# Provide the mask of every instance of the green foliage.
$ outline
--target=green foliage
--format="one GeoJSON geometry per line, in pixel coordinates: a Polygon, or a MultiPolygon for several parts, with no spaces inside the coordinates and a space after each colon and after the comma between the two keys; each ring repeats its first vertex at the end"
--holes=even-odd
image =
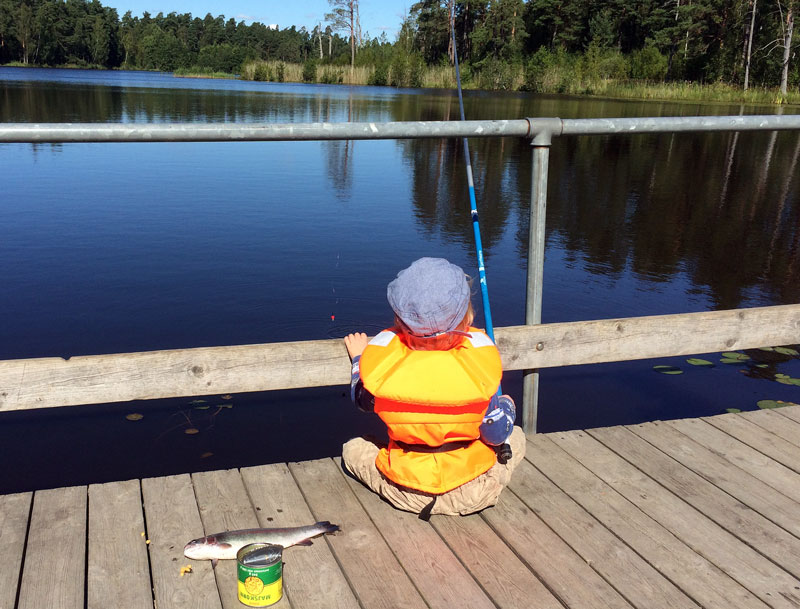
{"type": "Polygon", "coordinates": [[[629,76],[630,68],[629,62],[618,49],[602,47],[594,42],[592,42],[583,56],[581,60],[581,68],[584,76],[595,79],[625,79],[629,76]]]}
{"type": "Polygon", "coordinates": [[[185,51],[179,40],[172,34],[163,31],[153,25],[148,34],[144,36],[141,42],[141,49],[140,68],[164,71],[172,71],[177,68],[185,66],[185,51]]]}
{"type": "Polygon", "coordinates": [[[519,66],[493,57],[489,57],[482,62],[479,66],[475,66],[477,83],[479,88],[493,90],[514,90],[517,88],[516,83],[521,70],[519,66]]]}
{"type": "Polygon", "coordinates": [[[471,38],[478,55],[485,58],[503,59],[507,61],[514,61],[520,58],[525,40],[527,35],[523,18],[524,6],[522,0],[495,0],[491,5],[486,17],[474,28],[471,38]]]}
{"type": "Polygon", "coordinates": [[[253,71],[252,80],[257,81],[273,81],[274,79],[272,72],[268,64],[264,62],[258,62],[255,66],[253,71]]]}
{"type": "Polygon", "coordinates": [[[385,86],[389,84],[390,63],[387,61],[385,62],[381,62],[377,64],[369,79],[368,84],[375,86],[385,86]]]}
{"type": "Polygon", "coordinates": [[[575,56],[569,54],[563,50],[553,53],[544,48],[540,48],[531,58],[525,66],[523,89],[538,92],[565,93],[574,92],[570,88],[578,79],[578,62],[575,56]]]}
{"type": "Polygon", "coordinates": [[[303,65],[302,77],[304,82],[312,83],[316,82],[317,74],[317,62],[313,60],[308,60],[303,65]]]}
{"type": "Polygon", "coordinates": [[[320,77],[319,82],[326,84],[342,84],[344,77],[344,73],[343,68],[332,66],[324,66],[320,77]]]}
{"type": "Polygon", "coordinates": [[[406,54],[397,52],[393,57],[390,68],[389,84],[396,87],[422,87],[425,69],[425,64],[422,56],[416,53],[406,54]]]}
{"type": "Polygon", "coordinates": [[[246,49],[226,43],[215,44],[201,48],[197,56],[196,65],[217,72],[238,73],[243,63],[247,60],[252,58],[246,49]]]}
{"type": "MultiPolygon", "coordinates": [[[[665,3],[654,0],[597,0],[455,0],[456,45],[464,70],[463,81],[471,86],[505,90],[521,88],[531,91],[695,100],[710,98],[745,103],[779,103],[796,101],[800,77],[800,59],[793,52],[789,68],[789,94],[780,96],[766,88],[779,85],[782,65],[781,43],[785,14],[769,3],[759,2],[753,16],[751,3],[716,0],[665,3]],[[751,89],[745,94],[738,89],[744,74],[743,54],[752,16],[755,20],[749,82],[751,89]]],[[[350,11],[351,0],[330,0],[331,18],[309,32],[302,28],[271,29],[260,23],[246,24],[221,15],[200,17],[176,13],[136,16],[103,6],[99,0],[0,0],[0,64],[93,66],[174,71],[191,66],[202,72],[241,73],[256,80],[321,82],[367,82],[377,85],[412,86],[452,86],[450,59],[449,3],[442,0],[418,0],[412,4],[394,43],[386,37],[360,40],[352,71],[343,68],[351,64],[351,43],[360,36],[350,11]]]]}
{"type": "Polygon", "coordinates": [[[630,69],[632,78],[652,81],[659,80],[663,80],[666,75],[668,63],[667,57],[661,54],[655,46],[649,45],[641,49],[632,53],[630,59],[630,69]]]}
{"type": "Polygon", "coordinates": [[[416,31],[414,38],[414,47],[422,56],[425,62],[429,64],[436,63],[443,57],[447,55],[450,38],[450,29],[448,7],[438,0],[421,0],[411,6],[410,16],[415,21],[416,31]]]}
{"type": "Polygon", "coordinates": [[[589,19],[589,30],[590,48],[593,46],[601,48],[610,48],[616,43],[618,35],[611,9],[607,7],[602,9],[589,19]]]}

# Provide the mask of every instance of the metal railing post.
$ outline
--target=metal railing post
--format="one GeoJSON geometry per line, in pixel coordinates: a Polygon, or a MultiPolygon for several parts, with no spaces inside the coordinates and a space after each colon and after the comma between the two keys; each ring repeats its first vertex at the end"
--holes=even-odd
{"type": "MultiPolygon", "coordinates": [[[[548,130],[544,130],[534,136],[531,143],[532,149],[531,193],[526,296],[526,325],[541,324],[542,293],[545,241],[545,226],[549,156],[552,133],[548,130]]],[[[538,395],[539,373],[534,368],[523,372],[523,430],[527,433],[536,433],[538,413],[538,395]]],[[[545,347],[541,342],[535,347],[540,351],[545,347]]]]}

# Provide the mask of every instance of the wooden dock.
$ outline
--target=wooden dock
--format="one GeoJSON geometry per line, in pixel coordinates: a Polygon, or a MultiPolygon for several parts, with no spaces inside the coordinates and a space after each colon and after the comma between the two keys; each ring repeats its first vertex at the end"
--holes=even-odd
{"type": "Polygon", "coordinates": [[[529,439],[526,457],[497,506],[466,518],[434,516],[428,524],[390,507],[343,473],[337,458],[49,490],[0,496],[0,539],[5,557],[0,572],[0,608],[105,609],[238,608],[235,564],[222,560],[215,570],[208,561],[190,561],[181,555],[185,542],[208,533],[240,528],[303,525],[326,519],[341,525],[341,533],[315,540],[312,547],[291,547],[284,552],[284,597],[276,607],[429,608],[681,608],[800,608],[800,406],[774,410],[534,436],[529,439]],[[191,564],[192,572],[181,576],[181,568],[191,564]]]}

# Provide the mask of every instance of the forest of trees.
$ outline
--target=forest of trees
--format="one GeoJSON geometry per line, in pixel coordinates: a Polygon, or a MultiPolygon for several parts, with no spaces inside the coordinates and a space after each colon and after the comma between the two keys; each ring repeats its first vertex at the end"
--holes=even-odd
{"type": "Polygon", "coordinates": [[[272,29],[260,23],[249,24],[209,14],[202,18],[176,13],[134,16],[129,12],[122,16],[97,0],[0,0],[0,64],[62,65],[171,71],[190,68],[237,73],[245,62],[256,59],[296,63],[311,62],[372,67],[377,85],[394,62],[420,67],[450,64],[453,54],[450,30],[451,9],[455,16],[457,52],[467,74],[481,73],[488,76],[480,81],[494,88],[511,88],[511,74],[524,74],[523,88],[546,91],[555,66],[564,74],[578,69],[601,78],[685,81],[708,83],[722,82],[738,86],[798,87],[800,80],[798,45],[792,29],[800,0],[422,0],[412,4],[395,40],[362,34],[359,16],[359,3],[378,0],[329,0],[331,11],[312,31],[302,28],[272,29]]]}

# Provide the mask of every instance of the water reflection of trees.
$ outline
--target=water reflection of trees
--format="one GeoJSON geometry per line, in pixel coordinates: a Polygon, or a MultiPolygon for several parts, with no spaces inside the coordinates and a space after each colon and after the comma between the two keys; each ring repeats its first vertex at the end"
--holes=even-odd
{"type": "MultiPolygon", "coordinates": [[[[800,133],[754,133],[672,134],[645,136],[556,138],[551,151],[547,229],[550,242],[556,237],[571,259],[582,260],[587,272],[614,278],[630,271],[646,282],[665,283],[682,274],[719,309],[757,304],[797,302],[800,296],[800,133]]],[[[524,265],[527,254],[531,158],[529,142],[509,138],[470,140],[484,247],[488,257],[509,223],[515,223],[519,258],[524,265]]],[[[439,235],[474,250],[470,229],[465,169],[461,141],[454,140],[406,140],[398,143],[411,169],[412,203],[422,231],[439,235]]],[[[530,99],[476,94],[466,100],[468,118],[482,119],[551,115],[580,116],[580,104],[544,99],[532,106],[530,99]]],[[[393,120],[446,120],[458,117],[455,97],[446,92],[440,95],[411,95],[395,98],[393,120]]],[[[594,111],[600,115],[634,116],[661,113],[691,115],[706,113],[717,109],[690,105],[664,108],[600,101],[594,111]]]]}
{"type": "MultiPolygon", "coordinates": [[[[551,244],[556,237],[570,259],[582,261],[587,272],[617,278],[629,270],[649,282],[666,282],[683,272],[695,288],[707,292],[715,307],[728,308],[761,302],[798,302],[800,294],[800,134],[769,132],[556,138],[551,149],[547,230],[551,244]]],[[[346,87],[300,88],[293,95],[267,84],[253,89],[173,89],[81,84],[2,82],[0,86],[0,122],[228,121],[309,122],[455,120],[458,116],[457,101],[452,91],[363,94],[346,87]]],[[[488,258],[508,228],[515,232],[520,263],[524,265],[527,252],[531,156],[529,143],[516,138],[471,139],[470,143],[483,240],[488,258]]],[[[458,139],[440,140],[402,140],[397,143],[410,169],[412,205],[421,230],[473,250],[463,149],[458,139]]],[[[723,112],[731,110],[689,105],[659,105],[472,93],[465,98],[467,117],[473,119],[518,118],[528,116],[581,116],[590,102],[594,116],[624,116],[723,112]]],[[[349,197],[355,179],[353,159],[359,143],[334,141],[321,144],[328,176],[339,197],[349,197]]]]}
{"type": "MultiPolygon", "coordinates": [[[[439,139],[401,140],[399,144],[407,163],[411,168],[411,183],[412,202],[421,230],[429,234],[439,232],[446,240],[459,243],[474,252],[474,242],[471,219],[466,166],[462,139],[439,139]]],[[[490,257],[492,248],[502,237],[519,196],[519,189],[510,181],[512,162],[506,152],[510,140],[502,139],[472,139],[469,143],[482,240],[486,257],[490,257]]],[[[443,120],[456,120],[459,116],[456,99],[449,93],[441,96],[410,96],[398,99],[395,120],[420,120],[424,121],[443,120]]]]}
{"type": "MultiPolygon", "coordinates": [[[[717,308],[731,308],[754,303],[751,290],[756,287],[763,295],[754,302],[797,302],[800,295],[800,182],[797,177],[800,152],[800,135],[793,133],[728,133],[643,136],[566,138],[553,144],[552,150],[547,221],[550,240],[557,233],[564,248],[585,260],[587,270],[618,277],[627,267],[646,281],[669,281],[679,272],[685,273],[696,288],[704,289],[717,308]]],[[[520,199],[524,203],[517,235],[520,257],[525,257],[528,236],[526,196],[520,199]]],[[[520,162],[519,171],[526,175],[530,170],[530,161],[520,162]]]]}
{"type": "Polygon", "coordinates": [[[325,121],[342,122],[359,119],[350,117],[381,112],[382,101],[352,103],[352,94],[340,90],[327,95],[315,94],[310,88],[290,95],[281,86],[268,83],[249,83],[250,89],[229,88],[211,89],[140,87],[44,82],[0,81],[0,122],[116,122],[125,121],[148,122],[177,121],[200,122],[312,122],[325,121]]]}
{"type": "MultiPolygon", "coordinates": [[[[411,184],[412,202],[421,230],[429,234],[438,232],[448,241],[459,243],[474,251],[466,168],[462,142],[457,139],[439,140],[405,140],[400,144],[407,162],[411,168],[411,184]]],[[[487,258],[491,255],[491,249],[501,238],[519,196],[518,191],[508,180],[508,173],[503,166],[507,142],[499,140],[473,140],[470,144],[482,240],[487,258]]]]}

